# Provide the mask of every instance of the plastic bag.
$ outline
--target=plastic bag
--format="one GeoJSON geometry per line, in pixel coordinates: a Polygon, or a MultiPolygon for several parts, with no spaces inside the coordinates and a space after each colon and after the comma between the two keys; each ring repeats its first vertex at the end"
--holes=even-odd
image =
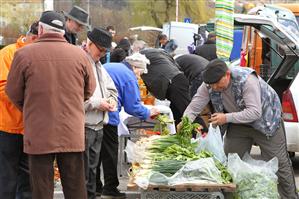
{"type": "Polygon", "coordinates": [[[228,155],[228,169],[232,176],[233,182],[237,185],[236,198],[241,199],[275,199],[279,197],[277,186],[277,177],[275,174],[278,169],[278,159],[275,157],[267,162],[260,160],[253,160],[247,152],[244,156],[242,161],[236,153],[228,155]]]}
{"type": "Polygon", "coordinates": [[[127,145],[124,151],[126,152],[128,162],[132,163],[134,162],[138,162],[138,163],[142,162],[145,158],[145,152],[146,148],[143,146],[139,146],[135,143],[129,140],[127,141],[127,145]]]}
{"type": "Polygon", "coordinates": [[[171,177],[167,177],[166,175],[156,172],[151,172],[136,176],[135,183],[140,187],[146,190],[149,184],[162,185],[172,185],[188,183],[214,183],[221,184],[222,182],[221,173],[216,166],[213,158],[200,158],[202,159],[187,162],[184,166],[171,177]]]}
{"type": "Polygon", "coordinates": [[[223,146],[223,142],[220,130],[218,126],[215,129],[210,123],[208,134],[204,137],[200,137],[198,141],[199,143],[198,147],[195,149],[196,153],[198,153],[202,150],[206,150],[212,153],[213,153],[214,157],[222,163],[225,164],[227,158],[225,154],[223,146]]]}
{"type": "Polygon", "coordinates": [[[222,182],[221,173],[217,168],[213,159],[214,158],[200,158],[202,159],[187,162],[183,167],[172,176],[169,178],[168,183],[170,185],[180,184],[185,183],[217,183],[221,184],[222,182]]]}

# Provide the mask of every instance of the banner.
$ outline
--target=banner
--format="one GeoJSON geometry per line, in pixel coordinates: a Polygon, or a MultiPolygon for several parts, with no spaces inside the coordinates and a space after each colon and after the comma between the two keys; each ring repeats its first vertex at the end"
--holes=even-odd
{"type": "Polygon", "coordinates": [[[215,19],[216,17],[215,23],[216,37],[217,35],[216,42],[217,54],[218,58],[222,59],[226,61],[229,59],[233,45],[234,20],[233,16],[234,12],[234,0],[216,0],[215,5],[215,19]]]}

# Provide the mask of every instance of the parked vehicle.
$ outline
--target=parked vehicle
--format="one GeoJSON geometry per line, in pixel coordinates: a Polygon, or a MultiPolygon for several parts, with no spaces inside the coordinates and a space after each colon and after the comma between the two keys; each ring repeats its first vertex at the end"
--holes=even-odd
{"type": "MultiPolygon", "coordinates": [[[[274,52],[279,50],[278,46],[271,40],[262,38],[264,35],[259,32],[253,27],[246,26],[244,29],[243,39],[242,40],[241,65],[244,66],[250,67],[256,70],[263,78],[268,79],[270,75],[278,66],[281,61],[281,57],[274,52]]],[[[287,9],[286,3],[278,5],[271,5],[259,6],[252,9],[247,14],[254,15],[258,15],[267,17],[271,18],[284,25],[288,29],[298,35],[298,26],[297,19],[299,16],[299,12],[298,11],[299,5],[291,7],[287,7],[292,10],[287,9]],[[297,17],[294,14],[298,15],[297,17]]]]}
{"type": "MultiPolygon", "coordinates": [[[[275,90],[278,94],[282,103],[284,124],[285,125],[288,151],[294,156],[295,152],[299,152],[299,124],[298,120],[299,102],[299,81],[298,68],[295,66],[299,59],[299,37],[298,24],[292,20],[288,22],[288,19],[280,19],[276,13],[276,21],[273,15],[269,14],[257,15],[252,15],[236,14],[234,18],[236,25],[243,25],[250,29],[250,33],[254,33],[260,36],[261,42],[267,44],[272,53],[281,58],[280,61],[271,73],[268,82],[275,90]],[[291,24],[294,27],[290,27],[291,24]]],[[[285,11],[288,15],[293,13],[289,11],[285,11]]]]}

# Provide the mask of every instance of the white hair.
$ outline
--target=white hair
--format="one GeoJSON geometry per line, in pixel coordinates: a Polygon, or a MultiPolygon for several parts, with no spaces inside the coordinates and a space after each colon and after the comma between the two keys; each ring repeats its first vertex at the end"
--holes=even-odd
{"type": "Polygon", "coordinates": [[[65,34],[65,30],[62,30],[55,27],[53,27],[49,25],[42,22],[39,22],[39,26],[42,26],[44,31],[45,32],[60,33],[64,35],[65,34]]]}
{"type": "Polygon", "coordinates": [[[86,40],[86,44],[87,46],[91,44],[92,43],[93,43],[88,37],[86,40]]]}
{"type": "Polygon", "coordinates": [[[137,40],[135,41],[134,42],[131,48],[132,48],[132,49],[134,53],[137,52],[141,51],[142,50],[147,47],[146,41],[145,43],[143,40],[137,40]]]}

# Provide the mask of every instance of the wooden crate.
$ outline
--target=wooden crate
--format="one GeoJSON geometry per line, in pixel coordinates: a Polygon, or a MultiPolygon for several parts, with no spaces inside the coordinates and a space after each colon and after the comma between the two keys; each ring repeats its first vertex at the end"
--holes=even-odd
{"type": "MultiPolygon", "coordinates": [[[[145,191],[156,191],[167,192],[171,191],[180,192],[187,192],[185,191],[192,192],[201,192],[199,191],[210,192],[220,191],[225,192],[234,192],[236,189],[236,185],[231,183],[229,184],[209,184],[211,183],[201,184],[190,183],[186,184],[180,184],[171,186],[167,185],[152,185],[151,183],[145,191]]],[[[127,189],[130,190],[138,190],[139,188],[137,185],[131,182],[129,184],[128,182],[127,189]]]]}

